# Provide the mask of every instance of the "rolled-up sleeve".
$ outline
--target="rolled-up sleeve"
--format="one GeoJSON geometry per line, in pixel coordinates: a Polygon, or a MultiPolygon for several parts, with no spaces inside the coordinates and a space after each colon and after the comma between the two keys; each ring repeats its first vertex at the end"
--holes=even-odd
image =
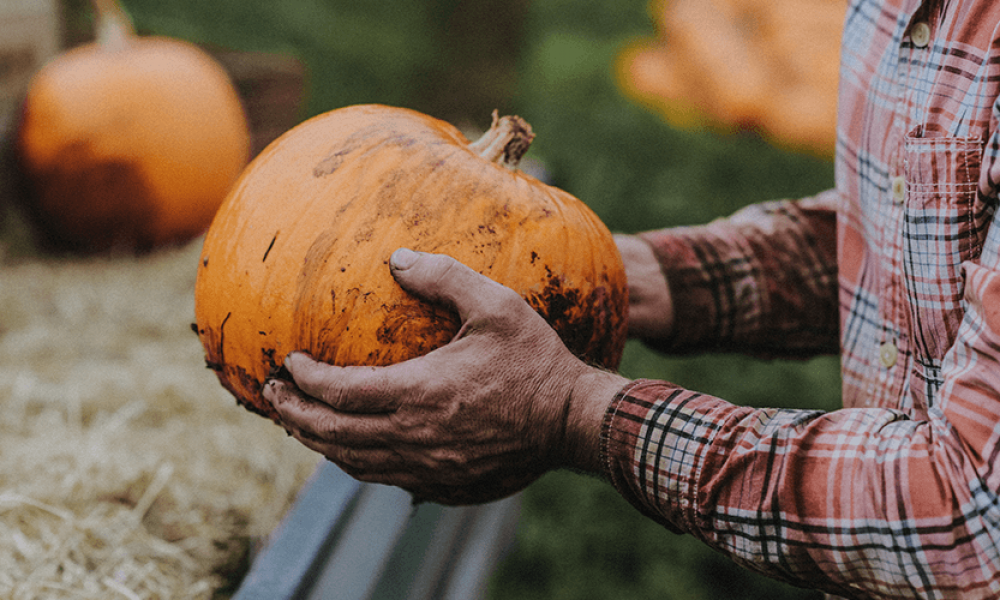
{"type": "MultiPolygon", "coordinates": [[[[996,598],[1000,587],[998,497],[978,471],[974,457],[940,414],[927,421],[915,421],[898,411],[883,409],[847,409],[830,412],[748,408],[659,381],[639,380],[625,387],[607,410],[602,430],[602,460],[607,477],[631,504],[672,531],[692,534],[745,566],[776,579],[846,597],[883,598],[996,598]]],[[[995,441],[985,447],[995,454],[995,441]]]]}
{"type": "Polygon", "coordinates": [[[748,207],[727,218],[703,226],[658,230],[640,234],[653,248],[670,288],[675,314],[675,327],[670,339],[644,339],[651,347],[664,352],[686,352],[722,349],[761,356],[798,358],[839,351],[838,328],[836,226],[838,195],[832,190],[804,200],[771,202],[748,207]]]}

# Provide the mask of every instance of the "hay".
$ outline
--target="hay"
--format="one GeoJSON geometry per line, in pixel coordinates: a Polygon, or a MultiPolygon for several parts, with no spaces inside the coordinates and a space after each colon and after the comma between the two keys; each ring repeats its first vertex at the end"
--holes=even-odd
{"type": "Polygon", "coordinates": [[[318,456],[288,439],[280,428],[239,408],[204,364],[201,348],[190,326],[193,319],[193,286],[200,241],[185,247],[140,258],[67,259],[0,256],[0,597],[13,600],[44,598],[102,599],[226,598],[245,571],[253,540],[265,536],[280,520],[304,480],[314,470],[318,456]]]}

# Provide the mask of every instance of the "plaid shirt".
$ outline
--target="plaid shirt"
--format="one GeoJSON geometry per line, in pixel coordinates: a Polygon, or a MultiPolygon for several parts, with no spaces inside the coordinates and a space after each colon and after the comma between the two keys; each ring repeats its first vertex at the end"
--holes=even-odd
{"type": "Polygon", "coordinates": [[[633,381],[612,401],[602,429],[602,457],[608,477],[631,503],[672,530],[688,532],[747,566],[786,581],[850,598],[1000,598],[1000,225],[994,226],[1000,178],[1000,2],[993,0],[851,0],[843,39],[835,189],[806,200],[769,202],[704,226],[645,232],[665,271],[676,303],[677,330],[672,339],[647,342],[670,353],[722,349],[770,357],[801,357],[838,351],[841,355],[844,409],[833,412],[751,409],[660,381],[633,381]]]}

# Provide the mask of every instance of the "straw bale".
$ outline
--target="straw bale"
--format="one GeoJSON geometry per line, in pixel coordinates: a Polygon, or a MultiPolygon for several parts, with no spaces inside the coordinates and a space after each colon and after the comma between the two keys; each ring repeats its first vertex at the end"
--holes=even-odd
{"type": "Polygon", "coordinates": [[[205,367],[201,347],[189,324],[193,321],[193,286],[201,240],[187,246],[142,257],[74,259],[36,256],[0,258],[0,598],[157,599],[228,597],[246,569],[253,544],[276,526],[304,480],[314,470],[318,456],[286,437],[281,428],[241,409],[205,367]]]}

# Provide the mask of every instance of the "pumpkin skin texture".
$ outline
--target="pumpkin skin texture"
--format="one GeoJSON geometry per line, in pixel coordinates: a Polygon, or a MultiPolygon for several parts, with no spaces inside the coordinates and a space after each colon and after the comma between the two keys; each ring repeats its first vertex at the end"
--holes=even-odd
{"type": "Polygon", "coordinates": [[[203,233],[249,158],[250,139],[247,121],[238,95],[225,70],[207,54],[192,44],[166,37],[142,37],[126,34],[112,44],[97,42],[73,48],[52,60],[34,76],[26,96],[16,142],[19,161],[29,186],[28,208],[46,242],[56,248],[87,253],[111,250],[142,251],[190,240],[203,233]]]}
{"type": "Polygon", "coordinates": [[[580,200],[508,166],[526,150],[532,135],[497,133],[511,122],[494,118],[494,128],[473,145],[452,125],[411,110],[375,105],[340,108],[305,121],[273,142],[247,168],[220,209],[206,236],[195,286],[196,327],[210,367],[244,407],[277,421],[276,413],[260,392],[267,377],[280,375],[285,354],[301,350],[333,365],[387,365],[422,355],[449,342],[461,326],[456,314],[408,294],[393,280],[387,263],[391,253],[401,247],[448,255],[518,292],[550,323],[573,353],[591,363],[616,369],[626,340],[628,297],[623,264],[609,230],[580,200]]]}

